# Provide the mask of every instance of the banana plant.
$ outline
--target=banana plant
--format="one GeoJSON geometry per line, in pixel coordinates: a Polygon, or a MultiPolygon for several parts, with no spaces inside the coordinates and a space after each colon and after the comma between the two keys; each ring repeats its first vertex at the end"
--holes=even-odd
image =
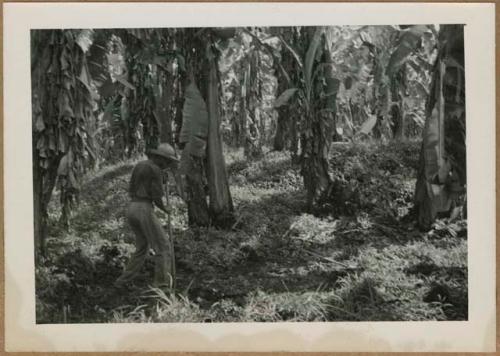
{"type": "Polygon", "coordinates": [[[251,28],[247,29],[238,29],[235,36],[221,52],[219,64],[224,89],[223,105],[225,112],[225,124],[227,135],[232,137],[227,141],[238,147],[244,146],[245,157],[256,158],[263,155],[262,149],[268,138],[269,128],[272,120],[275,80],[272,57],[262,48],[261,43],[270,40],[268,28],[251,28]]]}
{"type": "Polygon", "coordinates": [[[185,44],[186,62],[189,83],[186,89],[186,98],[183,111],[183,126],[180,137],[180,143],[183,150],[181,165],[183,174],[186,178],[187,199],[190,224],[205,226],[211,224],[223,227],[233,223],[234,217],[234,211],[222,149],[220,130],[221,116],[221,105],[220,100],[221,94],[218,64],[218,56],[217,41],[234,35],[234,29],[185,29],[186,40],[185,44]],[[209,199],[207,204],[207,194],[209,199]]]}
{"type": "Polygon", "coordinates": [[[328,157],[333,129],[332,125],[334,112],[335,99],[337,94],[339,81],[333,74],[333,64],[331,60],[331,55],[325,36],[326,29],[322,27],[309,28],[302,28],[300,42],[294,46],[281,38],[282,44],[293,56],[295,60],[295,68],[300,74],[300,81],[299,86],[287,89],[276,99],[275,108],[286,104],[291,100],[297,100],[301,109],[302,120],[301,125],[301,170],[307,195],[307,204],[310,209],[316,205],[325,197],[332,183],[328,170],[328,157]]]}
{"type": "Polygon", "coordinates": [[[438,54],[434,69],[431,89],[427,104],[427,117],[423,133],[423,139],[420,157],[420,161],[414,199],[418,225],[423,229],[429,229],[439,213],[450,213],[454,207],[459,208],[461,198],[465,192],[466,182],[465,125],[465,83],[464,60],[464,32],[463,25],[442,25],[439,30],[438,39],[438,54]]]}
{"type": "Polygon", "coordinates": [[[186,87],[183,111],[183,119],[182,126],[179,137],[179,144],[183,148],[179,170],[180,175],[184,177],[186,181],[185,188],[186,200],[188,207],[188,216],[190,225],[207,226],[210,222],[208,207],[205,188],[207,184],[204,169],[206,157],[208,134],[208,112],[206,104],[192,76],[191,77],[190,84],[186,87]]]}
{"type": "Polygon", "coordinates": [[[410,67],[421,78],[416,87],[427,96],[426,114],[417,180],[414,199],[417,222],[422,229],[428,229],[439,214],[450,213],[454,208],[458,208],[466,187],[465,126],[464,38],[462,25],[443,25],[439,27],[418,25],[409,27],[404,30],[395,49],[392,53],[386,69],[387,77],[393,80],[404,67],[410,67]],[[432,72],[432,82],[429,92],[422,82],[426,71],[432,72]],[[426,37],[437,39],[437,51],[432,44],[425,46],[426,37]]]}
{"type": "Polygon", "coordinates": [[[371,134],[377,137],[388,138],[396,137],[403,138],[407,125],[406,118],[411,116],[406,114],[408,100],[413,86],[418,85],[424,88],[428,86],[427,74],[429,70],[428,65],[432,60],[422,58],[422,40],[431,33],[431,40],[426,42],[432,44],[433,37],[431,27],[419,26],[364,26],[356,30],[351,28],[347,31],[356,35],[351,40],[343,41],[348,46],[342,51],[334,50],[337,76],[343,80],[338,98],[341,115],[346,118],[343,131],[348,133],[348,137],[363,137],[371,134]],[[410,75],[414,77],[410,82],[410,75]]]}
{"type": "Polygon", "coordinates": [[[66,178],[62,187],[61,198],[64,203],[69,201],[69,195],[78,189],[78,178],[84,172],[95,157],[94,146],[89,133],[95,122],[93,108],[95,99],[87,62],[86,54],[90,41],[88,32],[75,30],[47,30],[32,32],[32,77],[33,167],[35,227],[34,232],[37,255],[44,255],[47,220],[47,208],[52,196],[57,177],[58,169],[63,157],[69,157],[67,161],[66,178]]]}

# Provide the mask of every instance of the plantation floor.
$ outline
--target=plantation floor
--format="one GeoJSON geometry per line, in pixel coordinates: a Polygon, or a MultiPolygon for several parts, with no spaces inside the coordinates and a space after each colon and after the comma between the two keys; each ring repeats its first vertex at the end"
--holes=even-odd
{"type": "Polygon", "coordinates": [[[152,279],[153,267],[150,261],[134,286],[119,289],[112,286],[133,250],[133,236],[123,219],[128,200],[126,192],[132,163],[105,168],[86,181],[81,193],[81,201],[74,213],[69,231],[62,231],[55,222],[60,211],[56,203],[51,208],[51,237],[48,242],[48,258],[37,267],[36,279],[37,297],[37,322],[42,323],[83,322],[122,322],[145,321],[157,322],[284,321],[467,320],[467,231],[466,220],[439,219],[430,232],[421,232],[405,217],[411,207],[418,153],[418,143],[385,145],[340,145],[334,148],[331,159],[332,176],[351,189],[345,195],[346,203],[328,208],[319,217],[306,213],[299,169],[286,153],[269,152],[261,159],[250,162],[245,160],[240,152],[229,152],[226,156],[237,220],[231,230],[189,229],[186,224],[186,207],[178,197],[172,198],[174,238],[177,268],[177,294],[168,296],[147,286],[152,279]]]}

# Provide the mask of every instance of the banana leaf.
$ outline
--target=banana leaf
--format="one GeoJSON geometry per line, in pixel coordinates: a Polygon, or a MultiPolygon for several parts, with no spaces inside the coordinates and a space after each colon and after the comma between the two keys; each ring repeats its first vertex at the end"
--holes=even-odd
{"type": "Polygon", "coordinates": [[[208,135],[208,113],[206,104],[196,84],[192,83],[187,86],[185,93],[185,100],[183,110],[183,121],[179,139],[180,143],[188,143],[191,139],[191,137],[195,136],[202,139],[206,139],[208,135]]]}
{"type": "Polygon", "coordinates": [[[376,115],[369,115],[368,119],[363,123],[359,131],[358,132],[359,134],[363,134],[367,135],[372,131],[375,126],[377,122],[377,118],[376,115]]]}
{"type": "Polygon", "coordinates": [[[296,88],[291,88],[286,90],[281,94],[280,94],[278,98],[276,98],[274,105],[275,108],[278,108],[282,106],[287,104],[288,102],[294,95],[298,89],[296,88]]]}
{"type": "Polygon", "coordinates": [[[426,26],[419,25],[417,26],[413,26],[408,30],[404,31],[401,37],[398,45],[391,55],[389,62],[386,68],[386,72],[389,77],[395,74],[415,51],[419,46],[421,42],[421,38],[427,30],[426,26]]]}
{"type": "Polygon", "coordinates": [[[118,75],[115,77],[117,81],[126,87],[132,90],[134,90],[136,89],[134,85],[127,81],[126,76],[127,75],[118,75]]]}
{"type": "Polygon", "coordinates": [[[306,94],[308,99],[310,99],[311,92],[313,85],[312,80],[314,63],[317,52],[321,42],[321,38],[324,30],[320,27],[316,28],[316,29],[310,44],[307,51],[305,59],[305,66],[304,70],[306,90],[306,94]]]}

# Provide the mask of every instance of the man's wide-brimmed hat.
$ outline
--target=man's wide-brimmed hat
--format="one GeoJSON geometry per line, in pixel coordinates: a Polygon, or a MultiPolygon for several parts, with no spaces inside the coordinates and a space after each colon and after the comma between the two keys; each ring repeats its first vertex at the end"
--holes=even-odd
{"type": "Polygon", "coordinates": [[[179,159],[176,154],[175,150],[170,144],[166,143],[161,143],[156,149],[152,149],[148,150],[147,154],[153,154],[169,160],[175,161],[179,161],[179,159]]]}

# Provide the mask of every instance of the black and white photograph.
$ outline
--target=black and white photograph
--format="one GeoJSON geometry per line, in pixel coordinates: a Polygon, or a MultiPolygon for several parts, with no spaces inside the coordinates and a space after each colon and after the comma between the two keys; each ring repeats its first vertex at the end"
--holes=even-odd
{"type": "Polygon", "coordinates": [[[33,177],[36,254],[37,323],[152,322],[222,322],[467,320],[468,313],[464,42],[463,25],[375,25],[371,26],[32,30],[33,177]]]}
{"type": "MultiPolygon", "coordinates": [[[[291,325],[316,327],[342,325],[381,325],[373,322],[404,322],[393,326],[431,322],[434,328],[465,325],[488,322],[476,308],[480,280],[477,258],[487,264],[494,256],[494,220],[483,235],[476,230],[494,209],[491,198],[490,176],[484,175],[484,193],[478,193],[478,171],[489,173],[490,165],[471,155],[489,155],[489,133],[483,132],[483,147],[477,143],[479,122],[494,123],[494,117],[482,115],[475,100],[478,66],[471,66],[478,54],[470,55],[471,27],[457,16],[428,17],[428,22],[405,20],[330,22],[292,21],[284,22],[238,21],[179,26],[174,22],[130,22],[128,26],[74,21],[52,26],[30,26],[25,34],[27,54],[19,63],[29,81],[29,102],[23,99],[28,117],[10,125],[23,129],[30,140],[20,153],[30,174],[14,184],[32,198],[17,200],[13,190],[7,194],[11,214],[23,212],[27,234],[19,253],[9,253],[17,242],[7,222],[6,273],[11,276],[21,256],[31,277],[16,280],[16,285],[30,280],[34,288],[31,295],[11,291],[29,303],[34,327],[167,324],[175,327],[291,325]]],[[[485,307],[494,306],[489,287],[485,287],[485,307]]],[[[415,333],[414,352],[425,339],[415,333]]],[[[11,167],[17,153],[7,150],[11,167]]],[[[442,342],[442,349],[450,348],[449,338],[442,342]]],[[[387,351],[403,349],[393,343],[387,351]]],[[[147,350],[136,346],[124,350],[147,350]]]]}

